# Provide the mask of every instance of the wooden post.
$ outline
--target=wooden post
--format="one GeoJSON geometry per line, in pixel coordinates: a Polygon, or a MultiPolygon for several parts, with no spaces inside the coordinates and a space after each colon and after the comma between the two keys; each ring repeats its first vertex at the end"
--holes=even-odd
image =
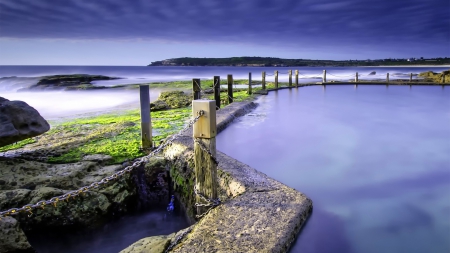
{"type": "Polygon", "coordinates": [[[290,70],[288,71],[289,77],[289,86],[291,89],[292,85],[292,70],[290,70]]]}
{"type": "Polygon", "coordinates": [[[358,82],[358,72],[356,72],[355,78],[355,82],[358,82]]]}
{"type": "Polygon", "coordinates": [[[446,79],[446,75],[444,73],[442,76],[442,83],[445,83],[446,79]]]}
{"type": "Polygon", "coordinates": [[[251,72],[249,72],[249,76],[248,81],[249,82],[248,87],[248,92],[247,92],[250,96],[252,93],[252,77],[251,72]]]}
{"type": "Polygon", "coordinates": [[[142,148],[144,149],[148,149],[152,147],[152,132],[151,121],[150,108],[150,104],[149,85],[140,85],[140,105],[141,111],[140,109],[141,115],[141,130],[142,148]]]}
{"type": "Polygon", "coordinates": [[[410,73],[410,78],[409,82],[412,82],[412,79],[413,73],[410,73]]]}
{"type": "Polygon", "coordinates": [[[265,80],[266,74],[266,73],[264,70],[262,73],[262,89],[265,90],[266,88],[265,80]]]}
{"type": "Polygon", "coordinates": [[[323,83],[327,82],[326,81],[326,70],[323,70],[323,83]]]}
{"type": "Polygon", "coordinates": [[[201,88],[200,79],[192,79],[193,89],[193,100],[197,100],[201,98],[201,93],[200,95],[201,88]]]}
{"type": "Polygon", "coordinates": [[[386,83],[389,83],[389,73],[387,73],[386,79],[386,83]]]}
{"type": "Polygon", "coordinates": [[[274,75],[275,73],[275,89],[278,89],[278,71],[275,71],[274,75]]]}
{"type": "MultiPolygon", "coordinates": [[[[217,179],[217,165],[215,161],[216,153],[216,112],[215,101],[211,100],[200,100],[192,102],[193,116],[196,116],[201,110],[204,111],[204,115],[193,125],[193,137],[195,138],[194,145],[194,153],[195,175],[196,180],[195,185],[198,193],[203,195],[208,199],[217,199],[218,196],[217,191],[218,186],[217,179]],[[210,154],[204,150],[205,149],[210,152],[210,154]]],[[[197,209],[197,215],[203,214],[209,207],[198,206],[197,209]]],[[[196,203],[207,204],[202,200],[200,196],[196,195],[196,203]]]]}
{"type": "Polygon", "coordinates": [[[216,108],[220,108],[221,103],[220,98],[220,76],[214,76],[214,98],[216,102],[216,108]]]}
{"type": "Polygon", "coordinates": [[[297,70],[295,70],[295,83],[297,89],[298,87],[299,75],[299,71],[297,70]]]}
{"type": "Polygon", "coordinates": [[[233,101],[233,76],[230,74],[228,74],[227,77],[228,91],[227,89],[228,97],[228,102],[230,105],[233,101]]]}

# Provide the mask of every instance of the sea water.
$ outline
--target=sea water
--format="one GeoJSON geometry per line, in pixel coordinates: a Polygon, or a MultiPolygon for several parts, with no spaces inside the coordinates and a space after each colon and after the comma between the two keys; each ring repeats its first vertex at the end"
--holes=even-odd
{"type": "MultiPolygon", "coordinates": [[[[299,82],[316,82],[321,81],[324,69],[327,69],[327,81],[337,80],[342,81],[354,79],[357,71],[361,79],[385,79],[389,71],[391,80],[398,78],[408,79],[410,73],[414,73],[414,79],[418,73],[430,70],[438,72],[448,69],[448,67],[438,67],[434,66],[426,67],[301,67],[164,67],[131,66],[0,66],[0,96],[12,100],[22,100],[34,107],[47,119],[58,119],[64,117],[76,117],[88,113],[101,113],[108,109],[117,110],[121,108],[129,109],[139,107],[139,99],[138,90],[122,90],[118,92],[109,90],[93,91],[50,91],[32,92],[19,90],[37,83],[42,76],[53,75],[83,74],[102,75],[121,78],[114,80],[94,81],[93,85],[106,86],[137,84],[182,80],[190,80],[194,78],[211,79],[216,76],[226,79],[228,74],[232,74],[234,79],[247,79],[250,72],[252,73],[252,80],[262,80],[261,72],[265,71],[267,75],[266,82],[274,82],[274,72],[279,71],[279,82],[286,82],[288,78],[288,70],[299,70],[299,82]],[[369,75],[374,71],[376,75],[369,75]]],[[[150,91],[151,101],[156,100],[162,90],[153,88],[150,84],[150,91]]]]}

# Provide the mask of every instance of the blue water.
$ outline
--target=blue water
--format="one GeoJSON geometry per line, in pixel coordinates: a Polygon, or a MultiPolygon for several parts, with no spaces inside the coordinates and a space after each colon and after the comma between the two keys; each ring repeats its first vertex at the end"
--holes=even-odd
{"type": "MultiPolygon", "coordinates": [[[[40,77],[45,75],[82,74],[90,74],[103,75],[122,78],[117,80],[97,81],[93,85],[107,86],[123,84],[131,84],[181,80],[191,80],[192,78],[211,79],[216,76],[226,79],[228,74],[232,74],[235,79],[247,79],[250,71],[254,80],[262,80],[261,71],[267,72],[266,82],[274,81],[274,70],[279,71],[279,81],[288,81],[288,69],[299,69],[299,82],[315,82],[320,81],[323,74],[324,67],[302,67],[296,68],[284,67],[163,67],[129,66],[0,66],[0,96],[12,100],[23,100],[38,110],[46,120],[57,120],[68,117],[77,117],[104,112],[110,110],[139,108],[139,99],[138,90],[107,91],[103,90],[85,92],[81,91],[65,91],[17,92],[20,88],[25,88],[38,82],[40,77]]],[[[353,79],[357,71],[361,79],[385,79],[386,73],[390,72],[390,79],[403,78],[409,78],[410,73],[417,74],[421,72],[431,70],[437,72],[450,68],[448,67],[327,67],[327,81],[353,79]],[[376,71],[376,75],[368,75],[371,71],[376,71]]],[[[156,100],[163,89],[153,88],[150,84],[150,101],[156,100]]]]}
{"type": "Polygon", "coordinates": [[[375,253],[404,252],[439,253],[450,252],[450,91],[449,87],[403,86],[348,86],[314,86],[275,92],[259,99],[260,106],[249,115],[241,118],[217,136],[217,149],[304,193],[314,201],[313,213],[290,252],[308,253],[345,252],[375,253]]]}

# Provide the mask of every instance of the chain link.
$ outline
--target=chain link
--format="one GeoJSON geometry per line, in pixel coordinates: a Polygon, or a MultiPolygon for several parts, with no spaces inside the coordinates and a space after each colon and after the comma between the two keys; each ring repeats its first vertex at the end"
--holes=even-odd
{"type": "Polygon", "coordinates": [[[67,201],[80,195],[80,194],[84,194],[92,189],[96,189],[105,185],[132,171],[134,169],[142,165],[147,163],[151,157],[158,153],[180,136],[196,122],[198,121],[200,117],[204,115],[204,111],[201,110],[196,117],[189,121],[187,125],[178,133],[173,135],[169,138],[162,144],[148,155],[141,158],[137,161],[123,169],[109,176],[102,179],[98,182],[91,183],[89,186],[85,186],[73,191],[71,191],[65,194],[51,198],[50,200],[40,201],[35,204],[28,204],[20,208],[12,208],[5,211],[0,211],[0,221],[2,217],[15,215],[21,213],[29,213],[28,217],[32,217],[32,210],[39,208],[44,209],[48,205],[52,205],[56,207],[58,202],[66,200],[67,201]]]}

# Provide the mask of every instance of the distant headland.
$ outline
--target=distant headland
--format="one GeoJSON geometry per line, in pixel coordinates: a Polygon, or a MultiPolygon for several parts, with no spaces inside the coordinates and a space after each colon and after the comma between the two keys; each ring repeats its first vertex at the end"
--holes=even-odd
{"type": "Polygon", "coordinates": [[[432,58],[426,59],[422,57],[420,58],[395,59],[391,58],[385,59],[349,60],[324,60],[302,59],[287,59],[268,57],[241,57],[219,58],[198,58],[184,57],[182,58],[175,58],[159,61],[152,62],[147,66],[234,66],[239,67],[243,66],[248,67],[278,67],[301,66],[310,66],[314,67],[319,66],[340,66],[344,67],[349,66],[353,67],[356,66],[378,66],[419,65],[450,65],[450,58],[448,57],[432,58]]]}

